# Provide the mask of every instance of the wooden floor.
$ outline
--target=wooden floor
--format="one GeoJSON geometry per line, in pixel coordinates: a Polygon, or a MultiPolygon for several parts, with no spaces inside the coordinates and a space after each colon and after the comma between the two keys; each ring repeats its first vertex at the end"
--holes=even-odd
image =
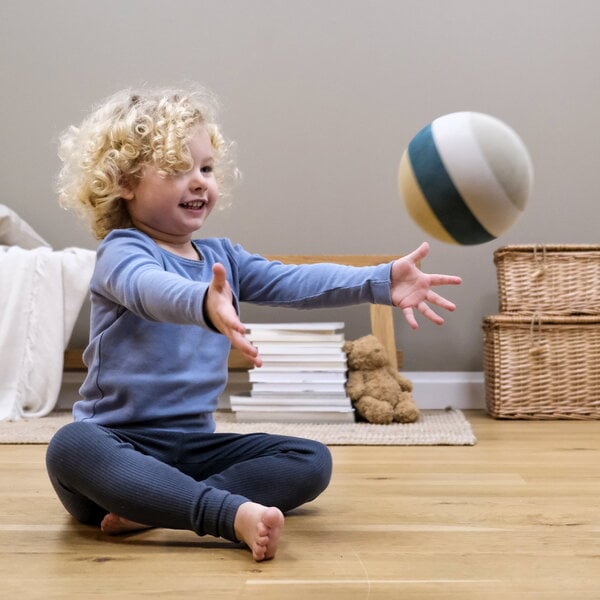
{"type": "Polygon", "coordinates": [[[600,421],[572,422],[503,422],[491,420],[482,413],[467,413],[479,441],[475,447],[334,447],[334,477],[329,489],[319,499],[287,517],[284,540],[274,561],[255,564],[246,550],[221,540],[197,537],[188,532],[158,530],[112,539],[94,529],[73,523],[59,504],[47,480],[43,463],[45,446],[0,446],[0,598],[14,600],[69,598],[160,599],[208,598],[295,599],[495,599],[536,598],[564,600],[600,598],[600,421]]]}

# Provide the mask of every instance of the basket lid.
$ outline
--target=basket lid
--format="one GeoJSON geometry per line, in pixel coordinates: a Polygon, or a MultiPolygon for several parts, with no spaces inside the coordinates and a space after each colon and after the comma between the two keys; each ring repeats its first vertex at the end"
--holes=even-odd
{"type": "Polygon", "coordinates": [[[560,252],[569,253],[579,253],[583,254],[592,253],[600,253],[600,245],[586,244],[526,244],[524,245],[507,245],[497,248],[494,252],[494,260],[496,261],[508,254],[514,253],[517,254],[539,254],[556,253],[560,252]]]}
{"type": "Polygon", "coordinates": [[[504,314],[488,315],[483,318],[483,326],[486,327],[498,325],[503,325],[507,326],[514,325],[523,325],[527,326],[538,325],[589,325],[600,324],[600,314],[588,315],[559,315],[539,313],[531,313],[529,314],[504,314]]]}

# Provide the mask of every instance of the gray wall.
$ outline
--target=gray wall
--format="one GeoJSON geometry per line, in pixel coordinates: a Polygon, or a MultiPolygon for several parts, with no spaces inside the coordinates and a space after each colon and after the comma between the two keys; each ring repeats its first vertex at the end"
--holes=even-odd
{"type": "MultiPolygon", "coordinates": [[[[413,134],[434,117],[461,109],[491,113],[515,127],[529,147],[536,170],[535,190],[525,214],[512,230],[494,242],[476,247],[456,247],[434,242],[425,270],[461,274],[465,284],[447,293],[460,306],[441,329],[426,322],[414,333],[397,317],[398,344],[406,351],[405,366],[411,370],[481,370],[481,318],[498,310],[493,252],[500,245],[520,243],[598,243],[600,147],[599,4],[596,0],[414,0],[105,0],[3,0],[0,6],[0,129],[2,145],[0,201],[14,208],[57,249],[69,246],[95,247],[95,242],[75,218],[58,208],[52,184],[59,165],[55,143],[60,130],[82,118],[94,102],[120,88],[142,82],[163,85],[194,78],[218,93],[223,103],[222,121],[227,134],[238,142],[239,165],[245,176],[232,208],[214,215],[201,235],[229,237],[261,253],[405,253],[426,237],[406,215],[396,190],[396,173],[400,155],[413,134]]],[[[365,310],[351,309],[333,313],[294,314],[293,318],[340,318],[348,321],[348,338],[366,333],[365,310]]],[[[244,307],[245,319],[292,318],[291,314],[244,307]]],[[[72,343],[84,343],[87,317],[80,318],[72,343]]]]}

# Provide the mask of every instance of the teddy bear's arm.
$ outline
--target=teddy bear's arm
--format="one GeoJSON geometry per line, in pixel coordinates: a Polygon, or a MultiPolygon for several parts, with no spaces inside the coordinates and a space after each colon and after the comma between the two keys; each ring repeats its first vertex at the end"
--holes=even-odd
{"type": "Polygon", "coordinates": [[[388,370],[394,379],[400,386],[403,391],[412,392],[413,388],[413,385],[411,381],[390,367],[388,370]]]}
{"type": "Polygon", "coordinates": [[[366,389],[363,376],[361,372],[357,371],[349,371],[346,388],[348,394],[351,399],[357,399],[365,394],[366,389]]]}

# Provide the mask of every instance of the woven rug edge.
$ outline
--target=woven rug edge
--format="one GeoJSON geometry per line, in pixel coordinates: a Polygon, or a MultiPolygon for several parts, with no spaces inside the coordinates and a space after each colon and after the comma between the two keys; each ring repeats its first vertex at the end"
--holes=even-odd
{"type": "MultiPolygon", "coordinates": [[[[422,410],[419,421],[409,424],[376,425],[365,423],[338,424],[334,423],[240,423],[233,421],[231,415],[217,415],[217,432],[255,433],[259,432],[312,438],[330,446],[371,445],[427,446],[435,445],[458,446],[472,446],[478,443],[470,424],[460,409],[448,408],[444,410],[422,410]]],[[[46,417],[10,422],[0,420],[0,444],[47,444],[56,430],[71,420],[70,411],[64,411],[60,413],[52,413],[46,417]]]]}

